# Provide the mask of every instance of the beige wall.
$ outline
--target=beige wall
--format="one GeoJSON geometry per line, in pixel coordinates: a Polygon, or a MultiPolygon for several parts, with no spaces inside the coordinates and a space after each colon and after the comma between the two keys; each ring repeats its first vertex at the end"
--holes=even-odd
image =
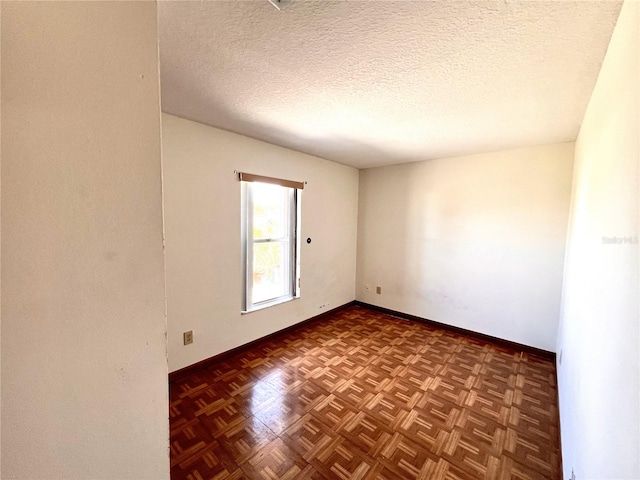
{"type": "Polygon", "coordinates": [[[168,115],[163,115],[163,168],[165,212],[169,362],[171,372],[279,330],[354,300],[358,180],[358,171],[352,168],[168,115]],[[302,196],[301,299],[240,316],[242,292],[240,226],[240,185],[234,170],[308,182],[302,196]],[[187,347],[182,344],[182,333],[193,329],[195,342],[187,347]],[[307,236],[313,240],[311,244],[306,243],[307,236]]]}
{"type": "Polygon", "coordinates": [[[1,207],[2,331],[2,476],[8,479],[100,479],[168,479],[168,412],[162,239],[160,125],[156,11],[155,2],[2,2],[2,203],[1,207]]]}
{"type": "Polygon", "coordinates": [[[555,350],[565,239],[571,183],[573,144],[567,143],[362,170],[360,176],[357,275],[357,300],[551,351],[555,350]],[[382,295],[375,294],[375,286],[382,286],[382,295]]]}
{"type": "Polygon", "coordinates": [[[577,140],[571,220],[568,239],[563,304],[558,343],[558,371],[564,476],[569,479],[573,468],[577,479],[640,479],[640,435],[639,246],[639,157],[640,119],[639,34],[639,2],[627,0],[623,6],[577,140]],[[603,237],[631,238],[632,243],[603,243],[603,237]]]}

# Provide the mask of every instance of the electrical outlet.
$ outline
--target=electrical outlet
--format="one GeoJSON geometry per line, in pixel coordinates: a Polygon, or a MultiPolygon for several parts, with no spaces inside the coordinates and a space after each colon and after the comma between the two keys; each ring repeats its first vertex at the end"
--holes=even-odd
{"type": "Polygon", "coordinates": [[[376,294],[381,294],[381,286],[377,286],[376,289],[376,294]]]}
{"type": "Polygon", "coordinates": [[[371,286],[367,284],[366,286],[365,284],[365,292],[367,292],[367,293],[371,291],[371,286]]]}
{"type": "Polygon", "coordinates": [[[192,344],[193,342],[193,331],[188,331],[183,333],[183,339],[184,345],[192,344]]]}

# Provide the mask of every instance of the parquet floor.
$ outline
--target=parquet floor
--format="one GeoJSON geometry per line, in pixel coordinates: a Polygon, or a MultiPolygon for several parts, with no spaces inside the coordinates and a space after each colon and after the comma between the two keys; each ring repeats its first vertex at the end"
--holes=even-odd
{"type": "Polygon", "coordinates": [[[170,385],[171,479],[519,479],[534,480],[559,478],[559,440],[555,370],[553,362],[415,322],[410,322],[361,307],[353,306],[262,344],[170,385]]]}

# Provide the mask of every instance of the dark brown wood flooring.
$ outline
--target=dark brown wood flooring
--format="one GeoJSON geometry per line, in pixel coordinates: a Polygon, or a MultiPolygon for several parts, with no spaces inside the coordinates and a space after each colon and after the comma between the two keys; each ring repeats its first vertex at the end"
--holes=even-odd
{"type": "Polygon", "coordinates": [[[555,369],[554,362],[421,323],[407,321],[355,305],[268,341],[170,384],[171,479],[559,479],[559,439],[555,369]]]}

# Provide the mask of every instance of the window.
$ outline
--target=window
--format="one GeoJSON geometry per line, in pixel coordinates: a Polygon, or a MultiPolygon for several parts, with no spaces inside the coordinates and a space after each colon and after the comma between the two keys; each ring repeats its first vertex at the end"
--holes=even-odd
{"type": "Polygon", "coordinates": [[[281,303],[299,297],[299,244],[300,206],[302,183],[298,183],[241,173],[242,203],[242,233],[243,249],[244,295],[242,311],[247,312],[281,303]]]}

